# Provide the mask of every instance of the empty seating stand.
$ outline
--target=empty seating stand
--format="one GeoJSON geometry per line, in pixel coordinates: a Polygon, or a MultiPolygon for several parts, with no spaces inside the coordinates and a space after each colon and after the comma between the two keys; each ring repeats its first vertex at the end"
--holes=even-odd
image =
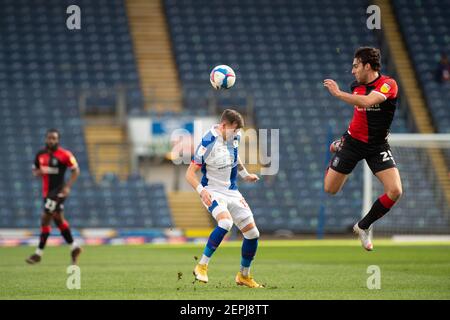
{"type": "MultiPolygon", "coordinates": [[[[78,109],[78,94],[85,89],[106,89],[125,84],[131,88],[139,88],[138,78],[123,0],[100,0],[96,1],[82,0],[4,0],[1,5],[0,16],[0,127],[0,154],[3,164],[0,168],[0,227],[38,227],[42,208],[41,181],[31,176],[31,167],[36,152],[43,146],[46,129],[53,127],[60,129],[63,147],[70,149],[75,155],[81,167],[81,174],[66,205],[67,217],[74,227],[170,227],[172,223],[163,185],[148,185],[138,177],[132,177],[127,181],[116,183],[108,183],[109,176],[99,185],[95,184],[88,168],[87,152],[83,131],[83,120],[78,109]],[[66,8],[74,3],[81,8],[81,30],[69,30],[66,26],[66,8]]],[[[139,89],[128,91],[128,105],[131,113],[142,111],[142,97],[139,89]]]]}
{"type": "MultiPolygon", "coordinates": [[[[346,92],[352,81],[351,66],[354,50],[360,46],[369,45],[377,46],[376,35],[365,27],[366,9],[369,3],[346,0],[305,1],[273,0],[224,1],[207,0],[165,0],[165,6],[184,93],[185,106],[195,112],[206,107],[206,101],[213,93],[208,79],[210,70],[216,65],[228,64],[235,70],[237,77],[235,86],[227,92],[221,107],[232,106],[242,107],[246,93],[253,97],[256,123],[259,128],[280,128],[280,170],[276,176],[263,178],[258,184],[240,184],[240,188],[251,205],[259,227],[264,231],[287,229],[300,232],[315,232],[319,223],[318,216],[321,203],[326,202],[328,209],[325,229],[329,232],[346,232],[359,216],[362,204],[362,178],[360,164],[344,188],[344,192],[334,198],[328,197],[322,198],[321,194],[329,130],[337,137],[345,131],[353,112],[352,107],[336,100],[323,87],[322,83],[325,78],[335,79],[346,92]]],[[[408,132],[402,111],[398,110],[393,126],[393,132],[408,132]]],[[[218,96],[225,95],[219,91],[218,96]]]]}
{"type": "Polygon", "coordinates": [[[439,83],[436,78],[436,72],[441,53],[446,53],[450,58],[450,3],[446,1],[431,0],[425,1],[415,1],[411,2],[404,0],[394,0],[393,2],[397,17],[418,77],[423,89],[428,107],[430,108],[433,120],[439,132],[446,133],[450,133],[450,82],[444,83],[439,83]]]}

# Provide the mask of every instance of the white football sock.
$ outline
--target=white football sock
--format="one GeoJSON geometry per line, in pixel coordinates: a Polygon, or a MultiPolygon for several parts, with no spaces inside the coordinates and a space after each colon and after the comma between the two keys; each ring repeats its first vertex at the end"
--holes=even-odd
{"type": "Polygon", "coordinates": [[[79,246],[77,242],[76,241],[72,241],[74,242],[71,244],[71,250],[73,250],[77,248],[79,248],[79,246]]]}
{"type": "Polygon", "coordinates": [[[207,256],[203,254],[199,262],[199,264],[208,264],[210,259],[210,257],[207,257],[207,256]]]}
{"type": "Polygon", "coordinates": [[[42,250],[38,248],[37,248],[35,252],[35,254],[39,255],[40,256],[44,255],[43,254],[43,250],[42,250]]]}
{"type": "Polygon", "coordinates": [[[248,277],[248,276],[250,272],[250,267],[245,267],[241,266],[240,269],[241,272],[243,276],[248,277]]]}

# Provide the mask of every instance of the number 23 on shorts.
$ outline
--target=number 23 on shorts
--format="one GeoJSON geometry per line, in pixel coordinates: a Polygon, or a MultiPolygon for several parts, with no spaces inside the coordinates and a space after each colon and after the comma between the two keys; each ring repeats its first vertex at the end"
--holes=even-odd
{"type": "Polygon", "coordinates": [[[56,209],[57,203],[56,201],[49,198],[47,198],[45,203],[44,207],[51,212],[52,212],[56,209]]]}

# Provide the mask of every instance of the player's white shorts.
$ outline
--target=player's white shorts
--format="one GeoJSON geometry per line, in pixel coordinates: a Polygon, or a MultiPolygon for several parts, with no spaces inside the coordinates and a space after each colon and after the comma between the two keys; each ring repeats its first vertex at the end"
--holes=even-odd
{"type": "Polygon", "coordinates": [[[204,204],[205,206],[215,219],[218,214],[225,211],[229,212],[232,218],[235,225],[240,229],[241,229],[250,223],[254,222],[253,218],[253,214],[250,208],[241,193],[237,190],[220,190],[208,188],[206,185],[205,189],[211,194],[212,200],[212,204],[209,208],[204,204]]]}

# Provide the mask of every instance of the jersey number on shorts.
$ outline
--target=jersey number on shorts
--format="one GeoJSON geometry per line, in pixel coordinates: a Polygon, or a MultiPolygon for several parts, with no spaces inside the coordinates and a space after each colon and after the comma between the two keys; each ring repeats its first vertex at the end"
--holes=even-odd
{"type": "Polygon", "coordinates": [[[248,208],[249,207],[247,203],[243,197],[240,201],[245,208],[248,208]]]}
{"type": "Polygon", "coordinates": [[[395,161],[390,150],[386,151],[388,152],[381,152],[380,154],[383,156],[382,161],[385,162],[391,160],[395,163],[395,161]]]}
{"type": "Polygon", "coordinates": [[[45,208],[51,212],[52,212],[56,209],[57,203],[56,201],[48,198],[46,199],[45,208]]]}

